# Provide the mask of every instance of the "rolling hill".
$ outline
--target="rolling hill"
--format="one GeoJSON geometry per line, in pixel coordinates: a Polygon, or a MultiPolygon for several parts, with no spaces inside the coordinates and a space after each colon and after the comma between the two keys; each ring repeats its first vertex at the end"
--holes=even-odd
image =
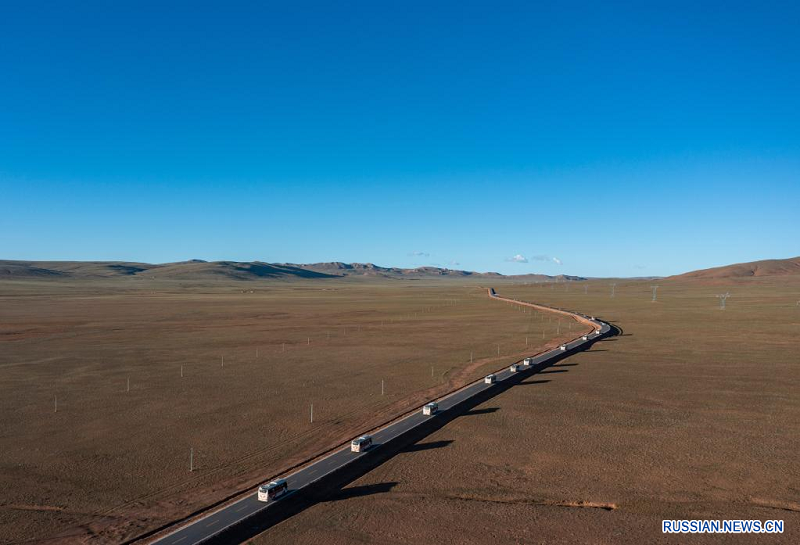
{"type": "Polygon", "coordinates": [[[712,279],[735,278],[800,275],[800,257],[784,259],[774,259],[735,264],[689,272],[668,278],[672,279],[712,279]]]}
{"type": "Polygon", "coordinates": [[[480,273],[436,267],[402,268],[377,266],[371,263],[350,263],[334,262],[306,264],[222,261],[212,261],[194,260],[163,264],[111,261],[24,261],[0,260],[0,279],[114,278],[139,277],[185,280],[241,280],[306,278],[379,277],[397,279],[417,279],[442,277],[461,278],[508,278],[526,281],[575,281],[586,280],[581,277],[564,275],[552,276],[537,274],[505,276],[495,272],[480,273]]]}

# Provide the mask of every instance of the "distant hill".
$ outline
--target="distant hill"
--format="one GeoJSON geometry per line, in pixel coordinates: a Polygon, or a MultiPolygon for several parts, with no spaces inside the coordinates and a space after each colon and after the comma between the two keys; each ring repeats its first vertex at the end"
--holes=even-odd
{"type": "Polygon", "coordinates": [[[671,279],[711,279],[780,276],[800,275],[800,257],[785,259],[774,259],[735,264],[694,271],[669,277],[671,279]]]}
{"type": "Polygon", "coordinates": [[[0,260],[0,278],[93,278],[142,277],[183,280],[198,280],[221,279],[246,280],[288,278],[336,278],[358,276],[404,279],[417,279],[442,277],[465,278],[506,278],[529,281],[580,281],[586,278],[565,275],[551,276],[538,274],[505,276],[495,272],[481,273],[435,267],[422,267],[410,269],[380,266],[369,263],[347,263],[337,262],[306,264],[222,261],[209,262],[197,260],[160,264],[153,264],[129,262],[71,261],[24,261],[0,260]]]}

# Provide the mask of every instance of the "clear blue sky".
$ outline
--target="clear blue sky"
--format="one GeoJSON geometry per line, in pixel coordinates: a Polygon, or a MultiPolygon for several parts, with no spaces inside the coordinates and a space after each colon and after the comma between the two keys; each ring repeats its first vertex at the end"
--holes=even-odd
{"type": "Polygon", "coordinates": [[[433,264],[481,271],[561,273],[604,276],[664,275],[713,265],[800,254],[800,9],[797,2],[581,3],[440,2],[274,3],[86,2],[36,3],[3,3],[0,14],[0,258],[171,261],[194,258],[290,262],[365,261],[398,266],[433,264]]]}

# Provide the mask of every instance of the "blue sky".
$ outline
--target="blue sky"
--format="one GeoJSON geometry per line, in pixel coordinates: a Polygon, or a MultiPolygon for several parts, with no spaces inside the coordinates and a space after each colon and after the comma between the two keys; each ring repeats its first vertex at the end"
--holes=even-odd
{"type": "Polygon", "coordinates": [[[86,2],[54,5],[20,2],[0,10],[0,259],[111,259],[161,262],[197,258],[288,262],[365,261],[394,266],[437,265],[484,271],[562,273],[601,276],[663,275],[732,262],[800,255],[800,39],[794,27],[800,13],[797,3],[617,3],[359,2],[336,5],[310,2],[210,3],[86,2]]]}

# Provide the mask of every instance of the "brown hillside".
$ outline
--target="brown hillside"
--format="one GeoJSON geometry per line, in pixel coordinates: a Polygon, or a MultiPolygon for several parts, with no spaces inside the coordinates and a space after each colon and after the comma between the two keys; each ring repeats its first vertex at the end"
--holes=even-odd
{"type": "Polygon", "coordinates": [[[800,257],[785,259],[774,259],[735,264],[712,268],[694,271],[669,277],[671,279],[710,279],[733,278],[759,277],[766,276],[781,276],[800,275],[800,257]]]}

